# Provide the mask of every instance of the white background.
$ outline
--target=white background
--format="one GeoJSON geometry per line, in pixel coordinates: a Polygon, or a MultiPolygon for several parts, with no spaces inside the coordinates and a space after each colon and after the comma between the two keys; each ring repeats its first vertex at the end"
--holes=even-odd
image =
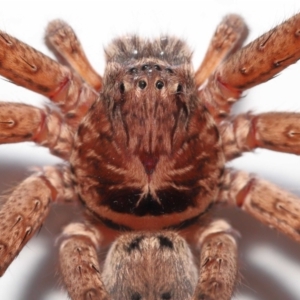
{"type": "MultiPolygon", "coordinates": [[[[0,28],[51,56],[43,42],[44,29],[49,21],[56,18],[61,18],[70,23],[77,33],[92,63],[101,74],[104,68],[103,48],[113,37],[132,32],[149,36],[156,36],[162,33],[168,33],[183,37],[194,50],[194,66],[199,65],[214,29],[225,14],[232,13],[242,14],[250,28],[248,42],[300,10],[300,2],[288,0],[258,1],[211,0],[203,1],[174,0],[170,1],[87,1],[53,1],[11,1],[1,1],[0,10],[0,28]]],[[[300,299],[300,245],[267,228],[235,209],[230,209],[219,213],[228,219],[241,232],[240,249],[240,283],[235,299],[293,300],[300,299]]],[[[57,272],[56,248],[54,248],[55,238],[58,234],[61,226],[65,225],[72,216],[63,214],[65,210],[59,207],[54,209],[42,230],[23,250],[0,280],[0,300],[57,300],[68,299],[65,293],[61,292],[57,272]]],[[[238,106],[237,110],[244,111],[252,110],[256,112],[273,110],[280,111],[300,111],[300,92],[299,88],[300,64],[292,66],[275,79],[246,93],[246,97],[238,106]]],[[[257,150],[253,153],[246,154],[231,164],[238,168],[252,172],[293,192],[300,196],[300,158],[293,155],[287,155],[264,150],[257,150]]],[[[0,147],[0,177],[1,191],[10,188],[27,175],[29,167],[56,163],[60,161],[49,155],[46,149],[41,149],[30,143],[15,145],[4,145],[0,147]]],[[[0,99],[40,105],[44,98],[0,79],[0,99]]]]}

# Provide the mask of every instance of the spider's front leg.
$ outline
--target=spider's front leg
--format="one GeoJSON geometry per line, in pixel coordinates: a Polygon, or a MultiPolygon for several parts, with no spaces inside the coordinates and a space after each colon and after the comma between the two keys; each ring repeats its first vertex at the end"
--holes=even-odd
{"type": "Polygon", "coordinates": [[[211,40],[209,47],[203,60],[200,66],[195,74],[195,79],[196,85],[200,87],[209,77],[213,73],[217,67],[224,59],[237,50],[241,47],[248,33],[248,30],[243,20],[240,16],[236,15],[227,15],[218,26],[211,40]]]}
{"type": "MultiPolygon", "coordinates": [[[[98,94],[92,87],[82,81],[81,77],[71,70],[24,43],[5,33],[0,30],[0,59],[1,63],[0,74],[16,84],[48,97],[52,101],[60,107],[61,111],[65,116],[65,122],[71,126],[76,128],[78,124],[87,111],[97,98],[98,94]]],[[[85,69],[87,73],[92,72],[87,65],[85,69]]],[[[99,81],[101,84],[101,78],[99,75],[99,81]]]]}
{"type": "Polygon", "coordinates": [[[200,96],[214,118],[219,122],[223,120],[228,114],[232,106],[240,97],[242,92],[261,83],[268,81],[285,68],[300,59],[300,14],[297,14],[286,21],[263,35],[227,58],[224,62],[217,67],[215,72],[210,76],[206,85],[200,92],[200,96]]]}
{"type": "Polygon", "coordinates": [[[46,41],[55,49],[55,53],[58,58],[62,56],[72,67],[90,86],[94,87],[97,91],[101,89],[102,85],[102,79],[100,75],[95,71],[88,60],[76,35],[72,28],[68,24],[61,20],[55,20],[48,24],[46,35],[46,41]]]}

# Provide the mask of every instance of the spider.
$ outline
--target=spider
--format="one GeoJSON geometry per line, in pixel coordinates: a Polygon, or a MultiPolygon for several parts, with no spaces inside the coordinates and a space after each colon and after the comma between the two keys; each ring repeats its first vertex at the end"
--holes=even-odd
{"type": "Polygon", "coordinates": [[[85,222],[69,224],[63,231],[60,240],[60,270],[71,299],[230,299],[237,279],[237,245],[234,231],[225,220],[211,220],[210,213],[213,205],[225,204],[238,206],[263,223],[275,228],[299,242],[298,198],[274,185],[246,173],[225,167],[225,162],[257,147],[300,154],[296,113],[276,113],[229,115],[231,106],[241,97],[243,91],[267,80],[298,59],[300,15],[296,15],[247,46],[240,48],[247,34],[247,27],[239,16],[229,15],[223,19],[217,29],[201,66],[194,73],[191,63],[191,52],[184,42],[174,37],[163,36],[155,40],[142,39],[136,36],[127,36],[114,40],[106,49],[107,68],[102,78],[91,67],[74,32],[65,22],[57,21],[51,22],[46,33],[48,43],[71,67],[63,66],[3,32],[0,35],[1,63],[0,74],[17,84],[49,97],[54,105],[42,109],[23,104],[0,103],[0,143],[32,141],[49,148],[52,153],[66,160],[65,164],[44,168],[22,182],[7,199],[0,212],[0,269],[1,275],[27,242],[43,223],[52,203],[82,204],[85,222]],[[114,242],[105,262],[102,275],[97,256],[98,249],[114,242]],[[200,258],[197,272],[191,250],[200,258]],[[173,279],[163,284],[166,274],[171,274],[173,279]],[[150,286],[151,279],[159,283],[150,286]],[[148,276],[141,276],[143,270],[148,276]]]}

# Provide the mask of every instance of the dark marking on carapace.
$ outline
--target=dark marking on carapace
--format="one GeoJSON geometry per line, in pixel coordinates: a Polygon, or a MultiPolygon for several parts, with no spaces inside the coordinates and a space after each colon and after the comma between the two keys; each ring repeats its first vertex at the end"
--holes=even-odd
{"type": "Polygon", "coordinates": [[[158,199],[153,197],[150,193],[145,195],[141,198],[142,191],[137,189],[135,190],[131,189],[105,190],[102,188],[97,188],[98,193],[103,200],[98,204],[101,205],[108,206],[112,210],[116,212],[132,214],[138,216],[150,215],[157,216],[167,214],[176,213],[184,211],[189,207],[195,205],[195,198],[199,192],[200,188],[193,189],[191,190],[181,191],[171,188],[164,190],[160,190],[156,192],[158,199]],[[105,199],[102,198],[105,194],[105,199]]]}

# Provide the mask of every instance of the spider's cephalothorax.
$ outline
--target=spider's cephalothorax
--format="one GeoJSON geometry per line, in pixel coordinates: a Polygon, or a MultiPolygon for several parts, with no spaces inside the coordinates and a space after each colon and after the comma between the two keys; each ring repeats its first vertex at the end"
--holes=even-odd
{"type": "Polygon", "coordinates": [[[103,78],[95,72],[89,63],[73,30],[64,22],[57,20],[49,24],[46,39],[65,59],[72,68],[64,66],[8,35],[0,31],[0,74],[17,84],[47,96],[58,107],[41,109],[30,105],[0,102],[0,143],[33,141],[49,148],[52,153],[66,160],[65,165],[49,166],[25,180],[14,190],[0,210],[0,274],[1,276],[26,243],[41,226],[54,202],[81,203],[85,209],[85,220],[65,227],[60,241],[59,260],[63,279],[71,299],[178,300],[230,300],[237,278],[237,247],[234,232],[226,221],[220,220],[211,221],[210,207],[222,203],[238,206],[263,223],[273,227],[300,243],[300,203],[299,198],[265,181],[226,167],[225,162],[257,147],[286,152],[300,154],[300,113],[274,113],[229,115],[231,107],[245,89],[266,81],[300,57],[300,13],[239,50],[248,30],[240,16],[228,15],[218,26],[202,64],[194,74],[191,64],[191,54],[184,42],[173,37],[163,37],[152,41],[132,36],[115,39],[106,51],[107,66],[103,78]],[[105,260],[103,272],[98,261],[98,251],[117,238],[105,260]],[[198,275],[192,253],[199,256],[198,275]]]}
{"type": "Polygon", "coordinates": [[[71,163],[80,196],[88,208],[102,220],[109,219],[117,225],[133,229],[154,229],[172,226],[182,226],[182,223],[196,218],[205,212],[209,205],[216,197],[224,160],[219,133],[214,121],[200,101],[193,77],[193,72],[190,62],[190,53],[183,42],[175,38],[165,37],[152,41],[144,40],[132,36],[116,40],[107,48],[107,66],[103,81],[104,87],[99,98],[94,104],[81,124],[75,139],[75,145],[71,158],[71,163]],[[153,216],[159,216],[155,222],[153,216]]]}

